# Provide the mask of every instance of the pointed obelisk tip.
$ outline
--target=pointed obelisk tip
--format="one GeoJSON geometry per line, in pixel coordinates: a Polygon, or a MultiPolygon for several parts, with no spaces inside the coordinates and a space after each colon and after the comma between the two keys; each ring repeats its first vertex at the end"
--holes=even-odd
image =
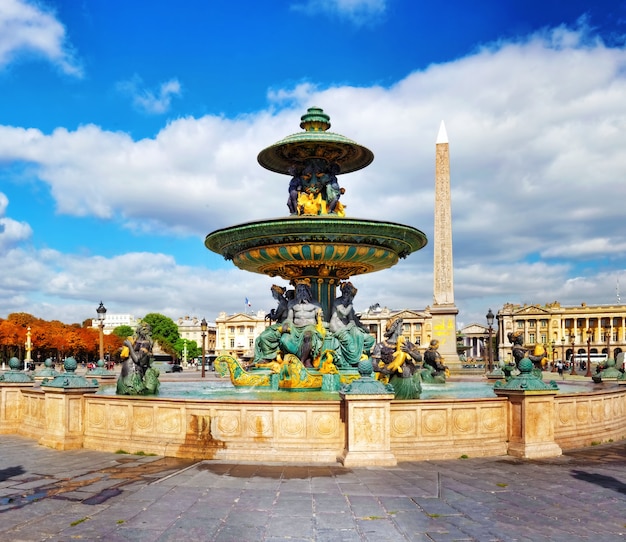
{"type": "Polygon", "coordinates": [[[445,126],[444,122],[442,119],[440,126],[436,142],[437,144],[448,143],[448,137],[445,126]]]}

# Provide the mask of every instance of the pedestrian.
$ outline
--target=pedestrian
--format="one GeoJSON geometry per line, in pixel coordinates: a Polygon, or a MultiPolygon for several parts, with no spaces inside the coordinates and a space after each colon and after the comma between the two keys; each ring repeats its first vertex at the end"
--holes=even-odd
{"type": "Polygon", "coordinates": [[[558,373],[561,378],[563,377],[563,364],[561,360],[560,359],[557,363],[557,369],[558,373]]]}

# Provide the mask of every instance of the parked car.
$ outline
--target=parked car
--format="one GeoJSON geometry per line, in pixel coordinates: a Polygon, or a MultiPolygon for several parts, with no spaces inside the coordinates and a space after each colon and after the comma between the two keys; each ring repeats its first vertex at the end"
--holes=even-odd
{"type": "Polygon", "coordinates": [[[160,373],[182,372],[183,370],[182,366],[172,361],[162,361],[156,360],[152,362],[152,367],[158,369],[160,373]]]}

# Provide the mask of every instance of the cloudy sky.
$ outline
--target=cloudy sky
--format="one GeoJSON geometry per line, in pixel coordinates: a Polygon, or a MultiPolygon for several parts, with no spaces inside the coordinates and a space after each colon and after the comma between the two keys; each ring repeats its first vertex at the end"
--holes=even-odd
{"type": "MultiPolygon", "coordinates": [[[[248,297],[252,310],[272,309],[271,278],[243,272],[204,248],[204,236],[217,229],[253,220],[287,216],[287,177],[264,170],[256,161],[257,153],[285,136],[299,131],[300,116],[311,106],[320,106],[331,116],[332,130],[371,148],[376,158],[369,168],[341,177],[347,216],[398,222],[416,227],[433,239],[435,140],[443,119],[450,139],[455,293],[459,325],[485,322],[486,311],[511,303],[611,304],[626,291],[626,1],[451,0],[442,5],[420,0],[250,0],[244,1],[0,0],[0,318],[17,311],[71,323],[93,317],[101,299],[111,313],[187,315],[214,319],[220,311],[243,311],[248,297]]],[[[433,303],[432,243],[388,271],[355,277],[357,310],[377,302],[390,308],[422,309],[433,303]]]]}

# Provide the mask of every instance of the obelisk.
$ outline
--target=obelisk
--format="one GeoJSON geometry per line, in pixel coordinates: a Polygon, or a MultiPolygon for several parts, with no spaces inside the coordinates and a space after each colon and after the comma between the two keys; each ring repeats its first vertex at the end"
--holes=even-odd
{"type": "Polygon", "coordinates": [[[458,310],[454,301],[451,201],[450,192],[450,167],[449,144],[444,122],[442,120],[436,143],[435,186],[434,229],[434,286],[433,305],[430,310],[432,317],[432,339],[439,340],[439,352],[443,359],[444,364],[449,367],[451,372],[458,372],[462,369],[456,346],[456,317],[458,310]]]}

